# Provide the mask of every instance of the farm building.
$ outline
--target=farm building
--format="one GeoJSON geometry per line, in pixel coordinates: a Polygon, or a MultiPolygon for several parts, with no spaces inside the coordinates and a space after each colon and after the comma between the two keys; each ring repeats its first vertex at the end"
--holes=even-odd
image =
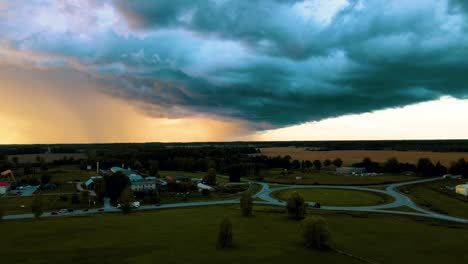
{"type": "Polygon", "coordinates": [[[456,193],[461,195],[468,196],[468,182],[467,184],[457,185],[456,188],[456,193]]]}
{"type": "Polygon", "coordinates": [[[357,167],[340,167],[336,169],[336,174],[343,175],[361,174],[365,173],[365,168],[357,167]]]}
{"type": "Polygon", "coordinates": [[[7,193],[10,188],[10,183],[8,182],[1,181],[0,184],[0,195],[3,195],[7,193]]]}

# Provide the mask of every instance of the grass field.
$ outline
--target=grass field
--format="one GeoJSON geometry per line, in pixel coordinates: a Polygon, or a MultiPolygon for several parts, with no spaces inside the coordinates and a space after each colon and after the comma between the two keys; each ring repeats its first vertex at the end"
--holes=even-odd
{"type": "MultiPolygon", "coordinates": [[[[253,218],[242,218],[237,205],[226,207],[206,207],[142,212],[129,215],[114,214],[34,220],[6,221],[2,223],[3,229],[9,231],[3,233],[3,238],[0,242],[0,258],[11,263],[177,263],[340,263],[361,263],[350,257],[331,252],[321,252],[305,249],[300,242],[300,222],[288,219],[280,208],[256,207],[253,218]],[[215,244],[219,222],[224,215],[229,215],[233,224],[234,248],[226,250],[217,250],[215,244]]],[[[402,216],[312,211],[323,216],[328,222],[337,248],[351,254],[379,263],[446,263],[457,262],[462,263],[468,261],[465,247],[468,230],[467,226],[447,224],[402,216]]]]}
{"type": "Polygon", "coordinates": [[[468,219],[468,198],[457,194],[453,191],[446,191],[441,189],[441,187],[448,186],[455,186],[459,184],[466,183],[466,180],[444,180],[440,181],[437,181],[405,186],[400,188],[400,191],[406,191],[405,195],[409,196],[417,204],[422,207],[439,213],[466,218],[468,219]]]}
{"type": "Polygon", "coordinates": [[[269,182],[283,184],[309,184],[332,185],[365,185],[386,184],[404,181],[416,180],[421,178],[415,176],[397,175],[364,176],[355,176],[335,175],[332,173],[323,171],[301,172],[295,172],[291,174],[281,175],[280,169],[273,169],[266,172],[264,176],[264,181],[269,182]],[[302,180],[296,180],[296,177],[302,177],[302,180]]]}
{"type": "Polygon", "coordinates": [[[332,160],[338,158],[342,159],[345,165],[350,165],[354,163],[361,162],[364,158],[368,157],[377,162],[383,162],[392,157],[396,157],[401,162],[417,163],[419,158],[429,158],[434,162],[440,161],[443,165],[448,166],[453,161],[463,158],[468,159],[468,153],[464,152],[432,152],[410,151],[378,151],[356,150],[324,151],[308,151],[304,148],[286,147],[278,147],[274,148],[261,148],[261,153],[268,156],[279,156],[290,155],[293,159],[304,160],[323,160],[328,159],[332,160]]]}
{"type": "MultiPolygon", "coordinates": [[[[31,204],[33,200],[33,197],[4,197],[0,198],[5,210],[5,215],[20,214],[24,214],[31,213],[31,204]]],[[[88,207],[87,203],[75,204],[71,204],[71,195],[64,195],[68,197],[68,201],[63,201],[59,199],[60,195],[56,194],[44,194],[42,196],[44,205],[43,209],[45,213],[49,213],[50,211],[65,208],[75,208],[73,209],[82,208],[86,208],[88,207]]],[[[89,206],[89,208],[97,208],[103,206],[100,204],[96,204],[96,206],[89,206]]],[[[80,197],[79,193],[77,197],[80,197]]]]}
{"type": "Polygon", "coordinates": [[[292,193],[296,191],[304,197],[307,202],[320,202],[322,206],[368,206],[389,203],[393,201],[392,197],[385,195],[371,192],[359,191],[355,190],[325,189],[313,188],[315,189],[303,189],[285,190],[274,192],[271,196],[284,201],[285,201],[290,197],[292,193]]]}

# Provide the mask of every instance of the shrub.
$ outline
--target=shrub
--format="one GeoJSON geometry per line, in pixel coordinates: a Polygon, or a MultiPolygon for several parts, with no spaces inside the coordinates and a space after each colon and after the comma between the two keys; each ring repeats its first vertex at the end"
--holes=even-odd
{"type": "Polygon", "coordinates": [[[303,225],[303,237],[304,243],[307,248],[312,248],[320,250],[327,250],[332,249],[331,235],[328,228],[328,225],[325,220],[321,217],[309,217],[304,220],[303,225]]]}
{"type": "Polygon", "coordinates": [[[253,201],[252,197],[250,192],[245,192],[242,196],[240,200],[240,205],[242,213],[242,215],[247,217],[252,215],[253,201]]]}
{"type": "Polygon", "coordinates": [[[307,204],[306,203],[303,197],[297,192],[293,192],[287,202],[286,207],[290,218],[298,219],[302,219],[305,217],[307,204]]]}
{"type": "Polygon", "coordinates": [[[229,217],[225,216],[221,222],[219,230],[218,239],[218,247],[221,248],[227,248],[232,247],[233,241],[232,225],[230,220],[229,217]]]}
{"type": "Polygon", "coordinates": [[[37,219],[41,218],[40,217],[43,213],[43,202],[42,198],[40,194],[36,194],[34,197],[34,198],[31,205],[31,211],[35,218],[37,219]]]}

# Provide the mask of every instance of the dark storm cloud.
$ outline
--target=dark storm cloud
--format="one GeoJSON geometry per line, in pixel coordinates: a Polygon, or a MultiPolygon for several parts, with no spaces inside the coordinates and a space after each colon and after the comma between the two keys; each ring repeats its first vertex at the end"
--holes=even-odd
{"type": "MultiPolygon", "coordinates": [[[[145,103],[148,112],[156,116],[182,116],[193,112],[246,120],[251,123],[284,126],[348,114],[361,113],[436,99],[442,96],[466,98],[468,91],[465,75],[468,71],[467,3],[460,0],[396,0],[390,1],[368,0],[343,1],[233,0],[195,0],[115,1],[101,1],[100,9],[110,3],[117,11],[122,23],[98,30],[87,38],[73,31],[73,27],[50,32],[39,31],[17,39],[13,33],[6,31],[13,49],[47,53],[70,58],[86,69],[100,84],[104,93],[145,103]]],[[[97,14],[93,21],[101,21],[97,14]]],[[[16,24],[7,25],[13,29],[16,24]]]]}

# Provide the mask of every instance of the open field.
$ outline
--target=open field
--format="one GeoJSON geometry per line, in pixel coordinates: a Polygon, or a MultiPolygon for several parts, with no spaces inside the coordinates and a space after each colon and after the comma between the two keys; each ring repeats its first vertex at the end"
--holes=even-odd
{"type": "Polygon", "coordinates": [[[261,153],[267,156],[279,156],[290,155],[293,159],[304,160],[324,160],[328,159],[332,160],[338,158],[342,159],[345,166],[350,165],[354,163],[361,162],[364,158],[368,157],[377,162],[383,162],[392,157],[396,157],[400,162],[417,163],[419,158],[429,158],[434,162],[440,161],[443,165],[448,166],[453,161],[463,158],[468,159],[468,152],[433,152],[411,151],[378,151],[356,150],[324,151],[308,151],[304,148],[286,147],[275,147],[273,148],[261,148],[261,153]]]}
{"type": "MultiPolygon", "coordinates": [[[[241,217],[237,206],[207,207],[142,212],[129,215],[113,214],[33,220],[9,221],[2,222],[2,227],[10,232],[4,232],[0,245],[0,258],[13,263],[87,263],[91,262],[102,263],[268,263],[361,263],[349,257],[330,252],[320,252],[303,248],[300,242],[300,222],[288,219],[281,208],[255,207],[254,217],[248,218],[241,217]],[[228,215],[232,220],[235,247],[227,250],[217,250],[215,244],[219,222],[224,215],[228,215]]],[[[328,222],[337,248],[348,253],[379,263],[439,263],[464,262],[468,261],[468,256],[464,247],[468,233],[468,227],[403,216],[351,213],[338,213],[313,210],[308,213],[321,214],[328,222]]]]}
{"type": "Polygon", "coordinates": [[[444,180],[442,181],[438,181],[418,184],[405,186],[398,189],[401,191],[405,191],[405,195],[409,197],[420,206],[427,209],[438,213],[447,214],[451,216],[456,216],[464,218],[468,218],[468,198],[457,194],[453,191],[446,191],[441,189],[441,187],[448,186],[457,186],[455,185],[466,183],[467,180],[444,180]]]}
{"type": "MultiPolygon", "coordinates": [[[[52,176],[51,182],[64,183],[72,181],[84,181],[88,179],[92,176],[96,175],[96,171],[90,170],[92,171],[80,170],[79,165],[60,165],[62,166],[51,167],[45,171],[41,171],[40,168],[36,168],[35,176],[39,177],[43,174],[47,174],[52,176]]],[[[22,169],[18,171],[16,170],[13,171],[16,177],[18,178],[32,176],[34,175],[23,175],[23,171],[22,169]]]]}
{"type": "Polygon", "coordinates": [[[302,172],[298,171],[291,174],[281,175],[281,169],[273,169],[266,172],[264,176],[264,181],[269,182],[283,184],[309,184],[332,185],[365,185],[386,184],[419,179],[421,177],[401,175],[390,175],[368,176],[357,176],[335,175],[332,173],[323,171],[302,172]],[[296,180],[296,177],[302,177],[302,180],[296,180]]]}
{"type": "Polygon", "coordinates": [[[302,195],[307,202],[320,202],[322,206],[369,206],[389,203],[393,201],[393,198],[389,196],[377,193],[363,191],[336,189],[324,189],[315,188],[311,189],[303,189],[283,190],[272,193],[272,197],[285,201],[290,197],[292,193],[297,192],[302,195]]]}
{"type": "Polygon", "coordinates": [[[73,157],[75,160],[84,159],[87,157],[84,153],[48,153],[44,154],[28,154],[12,155],[8,155],[8,158],[11,162],[13,157],[18,157],[18,163],[22,164],[25,163],[32,163],[37,162],[37,158],[38,156],[42,158],[47,162],[52,162],[54,161],[63,159],[64,156],[69,157],[67,158],[73,157]]]}

